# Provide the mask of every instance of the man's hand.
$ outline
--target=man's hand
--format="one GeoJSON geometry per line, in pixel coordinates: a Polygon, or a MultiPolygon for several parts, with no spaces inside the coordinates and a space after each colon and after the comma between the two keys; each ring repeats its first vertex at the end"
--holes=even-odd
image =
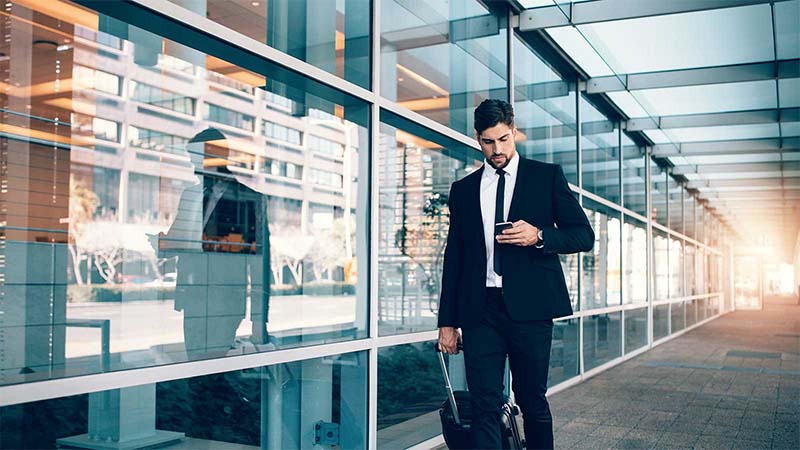
{"type": "Polygon", "coordinates": [[[439,330],[439,337],[438,341],[440,349],[448,354],[458,354],[458,349],[457,345],[461,342],[461,336],[457,328],[453,327],[441,327],[439,330]]]}
{"type": "Polygon", "coordinates": [[[502,244],[510,244],[520,246],[530,246],[535,245],[538,241],[538,228],[529,224],[523,220],[519,220],[514,222],[512,227],[505,230],[496,236],[497,241],[502,244]]]}

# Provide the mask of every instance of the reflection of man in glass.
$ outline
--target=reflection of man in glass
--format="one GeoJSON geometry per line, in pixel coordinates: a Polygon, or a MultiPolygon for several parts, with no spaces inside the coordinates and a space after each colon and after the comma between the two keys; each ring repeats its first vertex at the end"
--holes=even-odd
{"type": "Polygon", "coordinates": [[[500,409],[503,403],[503,378],[507,356],[513,377],[513,389],[523,414],[527,449],[553,448],[552,418],[546,396],[550,353],[554,318],[573,314],[558,255],[590,250],[594,242],[594,233],[580,205],[570,190],[560,166],[524,159],[517,154],[515,147],[516,131],[512,106],[501,100],[485,100],[475,111],[476,137],[486,158],[483,167],[453,184],[449,198],[450,224],[443,268],[442,288],[439,312],[439,343],[449,353],[457,353],[458,327],[462,328],[467,380],[473,403],[473,446],[482,449],[501,449],[500,409]]]}
{"type": "Polygon", "coordinates": [[[231,157],[225,135],[211,127],[196,135],[188,144],[189,153],[201,182],[183,192],[175,219],[166,235],[161,233],[159,247],[161,257],[177,257],[177,277],[174,308],[183,312],[185,346],[187,359],[191,360],[225,355],[234,346],[237,330],[245,316],[249,297],[253,344],[267,343],[266,323],[268,315],[269,289],[269,235],[267,219],[267,197],[246,185],[253,185],[246,175],[239,175],[229,169],[235,162],[231,157]]]}

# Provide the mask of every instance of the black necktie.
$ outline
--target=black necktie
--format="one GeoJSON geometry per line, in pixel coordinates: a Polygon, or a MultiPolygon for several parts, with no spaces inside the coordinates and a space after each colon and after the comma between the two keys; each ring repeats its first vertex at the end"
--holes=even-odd
{"type": "MultiPolygon", "coordinates": [[[[504,216],[504,200],[505,180],[504,175],[505,173],[503,169],[497,169],[496,172],[499,177],[497,185],[495,211],[495,224],[500,223],[505,221],[504,216]]],[[[500,250],[500,246],[495,237],[494,242],[493,266],[495,273],[502,276],[502,263],[500,250]]]]}

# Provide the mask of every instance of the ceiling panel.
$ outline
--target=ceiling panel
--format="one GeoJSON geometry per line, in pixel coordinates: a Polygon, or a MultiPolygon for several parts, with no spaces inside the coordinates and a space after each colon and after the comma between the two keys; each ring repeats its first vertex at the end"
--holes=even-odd
{"type": "Polygon", "coordinates": [[[578,31],[576,28],[569,26],[564,27],[550,28],[546,30],[547,32],[566,53],[591,77],[606,76],[615,74],[611,69],[595,50],[578,31]]]}
{"type": "Polygon", "coordinates": [[[769,61],[774,59],[771,9],[769,4],[752,6],[606,22],[578,26],[592,45],[609,64],[616,73],[635,73],[769,61]]]}
{"type": "Polygon", "coordinates": [[[774,4],[775,12],[775,23],[777,47],[777,55],[778,59],[783,59],[800,58],[800,1],[787,1],[774,4]]]}
{"type": "MultiPolygon", "coordinates": [[[[738,111],[777,108],[777,92],[774,79],[753,82],[733,83],[699,86],[691,86],[633,91],[633,95],[652,115],[660,116],[711,113],[731,111],[738,111]]],[[[782,107],[793,106],[781,104],[782,107]]]]}
{"type": "Polygon", "coordinates": [[[756,124],[752,125],[719,126],[711,127],[683,128],[663,130],[666,134],[674,142],[694,142],[749,139],[780,137],[780,133],[778,124],[756,124]]]}
{"type": "Polygon", "coordinates": [[[796,78],[781,79],[778,81],[778,85],[780,93],[779,99],[781,108],[796,107],[800,107],[800,74],[797,74],[796,78]]]}

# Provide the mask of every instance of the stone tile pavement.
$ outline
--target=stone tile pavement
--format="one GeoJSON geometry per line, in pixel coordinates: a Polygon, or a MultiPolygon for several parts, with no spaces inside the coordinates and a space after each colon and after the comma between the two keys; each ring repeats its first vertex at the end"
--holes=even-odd
{"type": "Polygon", "coordinates": [[[800,305],[787,299],[766,300],[763,311],[738,311],[725,315],[583,382],[549,397],[554,420],[556,448],[569,449],[800,449],[800,305]]]}

